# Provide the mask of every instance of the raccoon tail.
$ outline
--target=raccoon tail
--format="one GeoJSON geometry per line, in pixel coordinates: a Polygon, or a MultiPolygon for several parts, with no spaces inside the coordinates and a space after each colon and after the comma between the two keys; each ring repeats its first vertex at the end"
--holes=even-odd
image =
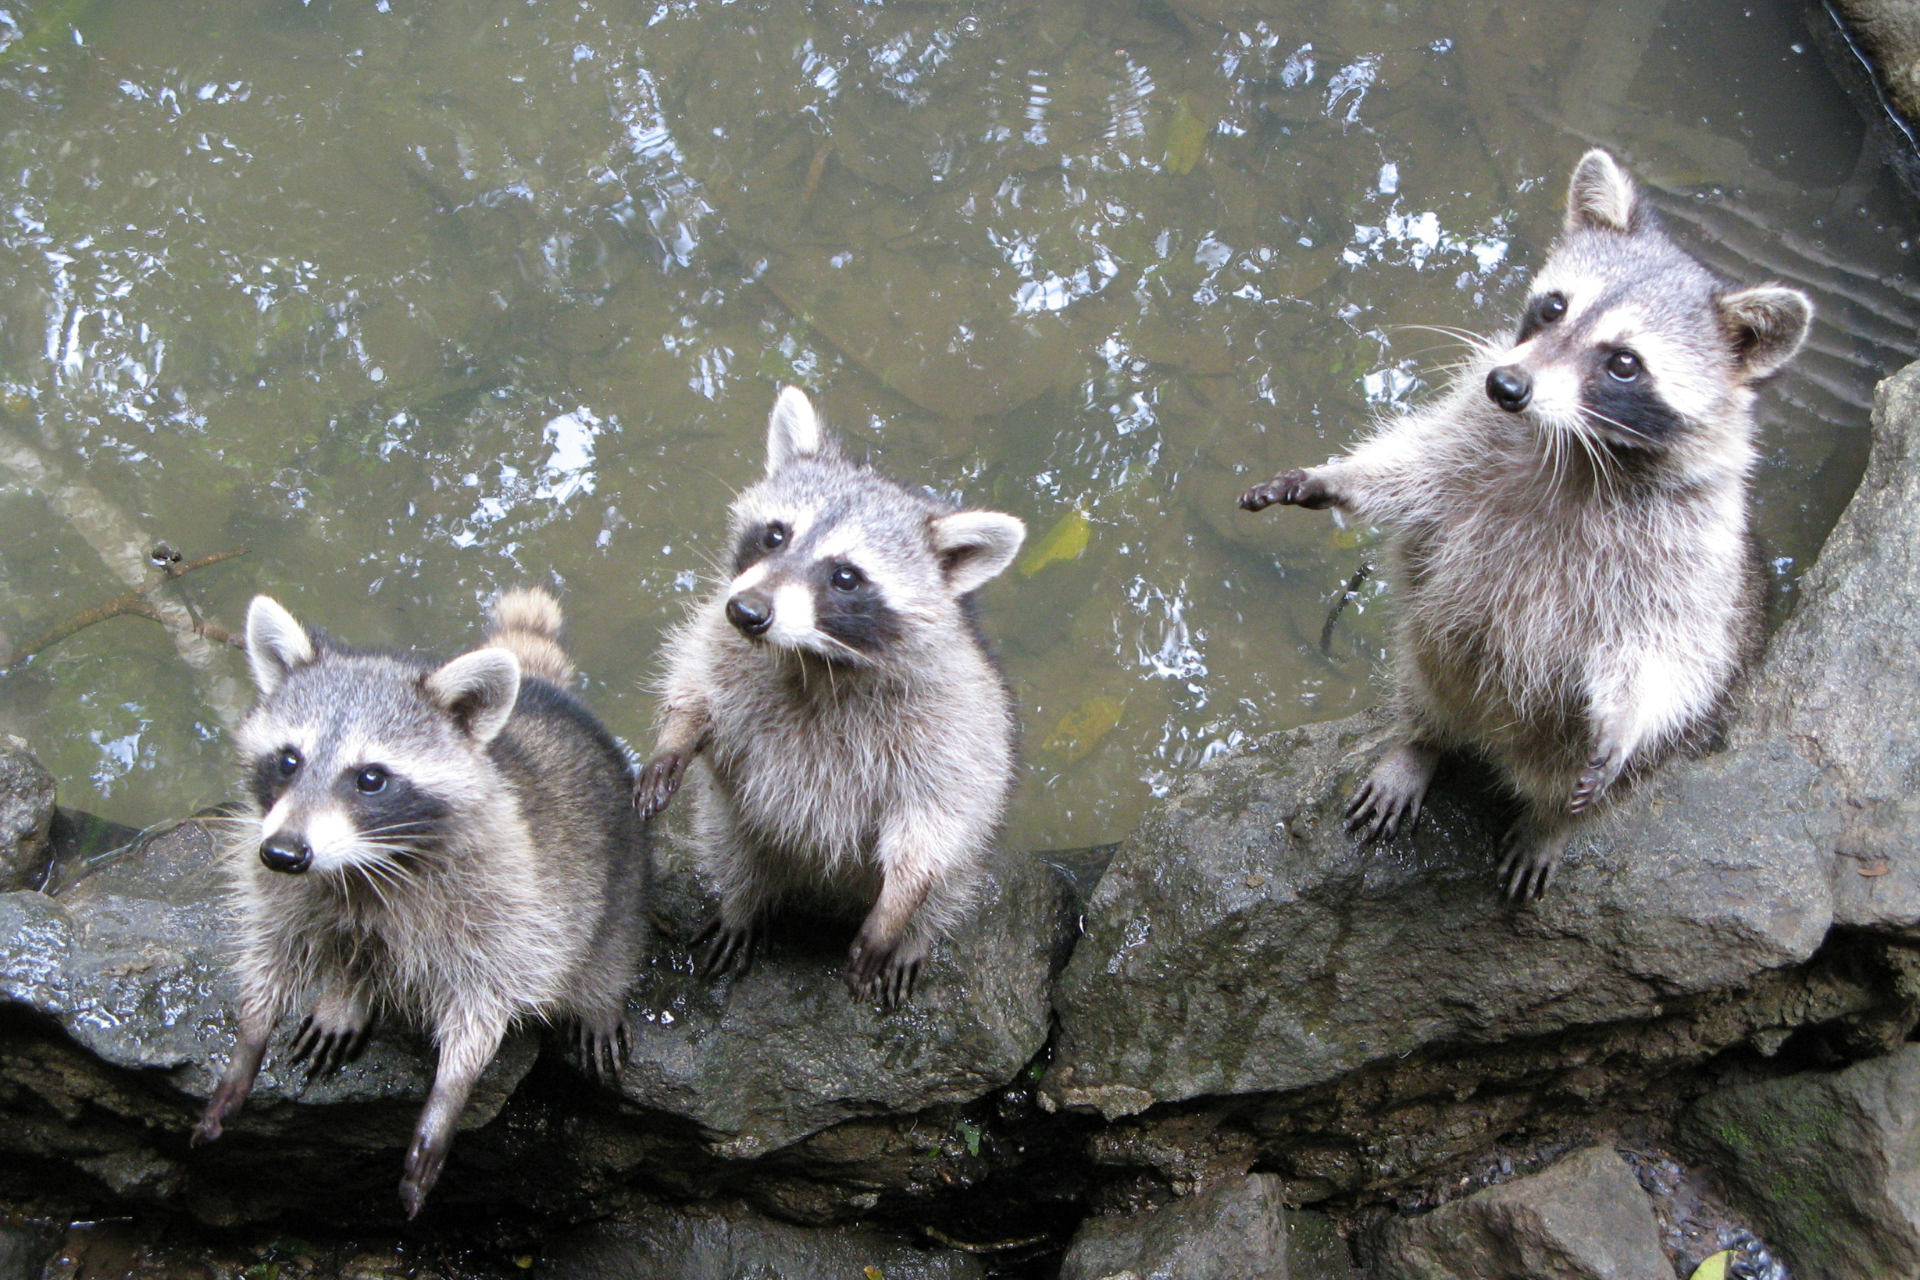
{"type": "Polygon", "coordinates": [[[486,636],[488,644],[507,649],[516,656],[525,674],[565,687],[571,683],[576,669],[559,640],[564,617],[558,603],[548,592],[535,588],[521,588],[504,592],[491,606],[486,636]]]}

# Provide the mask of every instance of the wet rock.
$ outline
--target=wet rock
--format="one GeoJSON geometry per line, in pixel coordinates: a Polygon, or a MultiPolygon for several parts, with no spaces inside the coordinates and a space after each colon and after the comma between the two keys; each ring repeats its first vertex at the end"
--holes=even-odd
{"type": "Polygon", "coordinates": [[[1888,96],[1908,122],[1920,122],[1920,10],[1901,0],[1837,0],[1837,8],[1873,63],[1888,96]]]}
{"type": "Polygon", "coordinates": [[[1500,897],[1493,876],[1501,812],[1462,772],[1440,778],[1418,834],[1369,849],[1343,832],[1340,808],[1388,734],[1382,718],[1365,716],[1280,733],[1198,769],[1120,849],[1086,909],[1086,932],[1055,990],[1062,1034],[1045,1087],[1057,1103],[1118,1116],[1191,1096],[1298,1089],[1433,1042],[1482,1043],[1658,1014],[1670,998],[1732,986],[1811,956],[1829,926],[1829,893],[1821,847],[1836,825],[1819,806],[1819,771],[1778,741],[1670,770],[1606,825],[1578,840],[1546,898],[1518,908],[1500,897]]]}
{"type": "Polygon", "coordinates": [[[36,1234],[30,1231],[0,1228],[0,1280],[31,1280],[40,1274],[41,1265],[45,1260],[47,1251],[36,1234]]]}
{"type": "Polygon", "coordinates": [[[19,739],[9,735],[0,744],[0,893],[36,886],[47,871],[49,829],[55,812],[55,780],[19,739]]]}
{"type": "Polygon", "coordinates": [[[920,1250],[898,1236],[862,1228],[802,1228],[768,1219],[738,1206],[725,1205],[686,1210],[652,1206],[566,1236],[548,1251],[533,1274],[555,1280],[818,1280],[822,1277],[883,1277],[887,1280],[972,1280],[985,1274],[978,1261],[951,1250],[920,1250]]]}
{"type": "Polygon", "coordinates": [[[1774,640],[1753,692],[1754,714],[1734,742],[1767,737],[1789,741],[1801,756],[1821,768],[1829,792],[1826,801],[1845,825],[1827,851],[1835,883],[1835,923],[1898,930],[1920,929],[1920,799],[1913,782],[1920,774],[1920,722],[1906,710],[1920,704],[1920,586],[1920,408],[1920,364],[1881,382],[1876,397],[1872,452],[1859,488],[1800,587],[1801,605],[1774,640]]]}
{"type": "Polygon", "coordinates": [[[1897,1053],[1830,1073],[1809,1073],[1727,1088],[1699,1100],[1681,1124],[1680,1139],[1723,1180],[1735,1205],[1753,1214],[1802,1280],[1853,1280],[1865,1276],[1920,1275],[1920,1045],[1908,1045],[1897,1053]]]}
{"type": "Polygon", "coordinates": [[[1661,1245],[1652,1203],[1626,1164],[1610,1147],[1594,1147],[1567,1157],[1541,1173],[1480,1191],[1419,1218],[1394,1221],[1385,1228],[1371,1273],[1379,1280],[1451,1280],[1469,1275],[1477,1280],[1533,1280],[1544,1275],[1571,1280],[1670,1280],[1674,1272],[1661,1245]]]}
{"type": "Polygon", "coordinates": [[[1155,1209],[1122,1217],[1093,1218],[1081,1225],[1060,1268],[1060,1280],[1265,1280],[1349,1280],[1353,1273],[1344,1243],[1324,1215],[1289,1210],[1283,1199],[1281,1178],[1257,1174],[1224,1183],[1155,1209]]]}
{"type": "Polygon", "coordinates": [[[657,846],[656,909],[669,935],[635,989],[635,1047],[622,1084],[630,1102],[688,1118],[702,1126],[718,1153],[734,1159],[764,1154],[852,1117],[916,1111],[941,1103],[970,1101],[1012,1080],[1039,1053],[1047,1034],[1049,980],[1056,943],[1066,922],[1066,881],[1033,855],[1001,855],[977,917],[957,938],[939,944],[909,1006],[886,1014],[852,1001],[840,976],[856,923],[786,920],[743,978],[713,982],[696,979],[686,949],[671,940],[691,938],[712,911],[681,844],[667,839],[657,846]]]}

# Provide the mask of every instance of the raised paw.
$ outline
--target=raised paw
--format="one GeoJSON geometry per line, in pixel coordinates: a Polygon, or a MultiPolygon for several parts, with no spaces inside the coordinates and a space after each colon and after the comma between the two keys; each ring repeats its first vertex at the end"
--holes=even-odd
{"type": "Polygon", "coordinates": [[[309,1083],[329,1077],[363,1053],[371,1034],[372,1024],[370,1020],[357,1025],[327,1026],[313,1016],[308,1016],[300,1025],[291,1044],[289,1060],[292,1065],[306,1064],[306,1078],[309,1083]]]}
{"type": "Polygon", "coordinates": [[[717,914],[696,935],[691,944],[698,971],[703,977],[716,977],[725,975],[742,976],[750,969],[758,944],[758,931],[750,925],[729,925],[717,914]]]}
{"type": "Polygon", "coordinates": [[[683,756],[670,752],[655,756],[642,767],[636,779],[633,792],[634,807],[643,819],[650,819],[665,811],[676,793],[684,776],[686,761],[683,756]]]}
{"type": "Polygon", "coordinates": [[[909,1003],[931,949],[923,940],[891,945],[863,928],[849,950],[849,961],[843,977],[854,1000],[861,1003],[874,999],[883,1011],[891,1011],[909,1003]]]}
{"type": "Polygon", "coordinates": [[[1296,468],[1283,473],[1269,481],[1252,487],[1243,494],[1239,502],[1241,509],[1256,512],[1274,504],[1296,505],[1310,509],[1323,509],[1333,505],[1336,499],[1331,489],[1322,478],[1309,471],[1296,468]]]}
{"type": "Polygon", "coordinates": [[[1568,804],[1568,815],[1578,815],[1593,807],[1618,777],[1623,763],[1617,757],[1603,754],[1590,759],[1576,779],[1568,804]]]}
{"type": "Polygon", "coordinates": [[[1534,839],[1524,833],[1517,825],[1503,841],[1505,852],[1497,873],[1505,895],[1512,901],[1525,902],[1538,899],[1551,884],[1557,867],[1562,846],[1560,841],[1534,839]]]}

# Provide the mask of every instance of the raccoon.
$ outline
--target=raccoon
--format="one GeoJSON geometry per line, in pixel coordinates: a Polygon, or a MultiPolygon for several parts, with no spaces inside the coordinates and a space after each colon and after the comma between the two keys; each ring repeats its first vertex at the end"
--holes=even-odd
{"type": "Polygon", "coordinates": [[[274,599],[258,595],[247,610],[246,647],[260,697],[236,735],[248,785],[241,838],[227,855],[238,935],[239,1037],[229,1065],[193,1135],[195,1143],[214,1140],[248,1095],[276,1022],[310,998],[314,1001],[292,1042],[291,1058],[325,1074],[358,1054],[381,1012],[407,1017],[432,1033],[439,1053],[435,1079],[407,1154],[400,1194],[411,1218],[437,1179],[470,1089],[512,1024],[525,1017],[569,1024],[581,1063],[604,1078],[615,1075],[626,1046],[625,1001],[643,943],[646,860],[626,756],[595,718],[564,689],[574,670],[559,642],[560,607],[542,591],[516,591],[494,605],[486,646],[439,665],[400,655],[351,649],[304,628],[274,599]]]}
{"type": "Polygon", "coordinates": [[[1525,900],[1546,891],[1573,826],[1677,751],[1701,747],[1718,731],[1736,683],[1762,646],[1765,575],[1750,528],[1749,477],[1755,463],[1753,385],[1795,355],[1812,321],[1809,299],[1785,286],[1730,287],[1686,255],[1664,235],[1626,171],[1603,149],[1584,155],[1573,173],[1563,233],[1534,282],[1518,329],[1476,344],[1461,374],[1436,404],[1385,424],[1343,456],[1249,489],[1239,505],[1253,512],[1275,503],[1338,509],[1390,529],[1389,562],[1398,599],[1396,697],[1400,737],[1351,800],[1347,826],[1372,840],[1414,823],[1441,751],[1463,749],[1486,757],[1523,805],[1506,841],[1499,874],[1509,897],[1525,900]]]}
{"type": "Polygon", "coordinates": [[[694,941],[706,972],[745,970],[766,913],[792,895],[871,907],[851,947],[845,978],[855,999],[891,1008],[908,1000],[933,943],[967,913],[1015,776],[1015,719],[1008,691],[972,619],[971,594],[1008,567],[1024,539],[1024,524],[1008,514],[956,508],[912,492],[845,458],[801,390],[782,390],[769,422],[765,478],[738,496],[730,511],[731,577],[669,638],[661,725],[654,756],[640,771],[634,802],[648,818],[665,809],[691,760],[704,764],[691,819],[700,863],[721,894],[718,913],[694,941]]]}

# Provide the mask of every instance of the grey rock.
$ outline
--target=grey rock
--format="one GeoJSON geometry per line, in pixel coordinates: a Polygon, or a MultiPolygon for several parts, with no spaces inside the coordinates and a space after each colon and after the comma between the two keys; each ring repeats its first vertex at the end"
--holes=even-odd
{"type": "Polygon", "coordinates": [[[534,1274],[556,1280],[822,1280],[826,1277],[858,1278],[878,1274],[888,1280],[975,1280],[985,1274],[974,1258],[951,1250],[919,1250],[900,1237],[864,1228],[801,1228],[769,1219],[738,1206],[708,1206],[686,1211],[655,1206],[567,1235],[548,1250],[534,1274]]]}
{"type": "Polygon", "coordinates": [[[1839,11],[1875,65],[1888,96],[1909,122],[1920,122],[1920,10],[1908,0],[1836,0],[1839,11]]]}
{"type": "Polygon", "coordinates": [[[1499,817],[1485,797],[1443,774],[1418,834],[1366,848],[1343,832],[1340,808],[1387,735],[1382,719],[1365,716],[1279,733],[1198,769],[1121,848],[1086,908],[1086,932],[1055,990],[1061,1037],[1044,1087],[1057,1103],[1117,1116],[1185,1097],[1297,1089],[1434,1042],[1482,1043],[1658,1014],[1670,998],[1742,984],[1761,971],[1806,960],[1827,932],[1830,894],[1821,846],[1838,828],[1820,803],[1821,773],[1777,740],[1670,770],[1574,847],[1549,895],[1531,906],[1508,905],[1494,886],[1499,817]]]}
{"type": "Polygon", "coordinates": [[[36,886],[47,871],[49,830],[55,811],[55,780],[19,739],[8,734],[0,748],[0,893],[36,886]]]}
{"type": "Polygon", "coordinates": [[[1324,1215],[1288,1210],[1282,1196],[1282,1179],[1256,1173],[1224,1183],[1155,1209],[1122,1217],[1091,1218],[1081,1225],[1062,1263],[1059,1280],[1261,1280],[1349,1280],[1353,1273],[1344,1243],[1324,1215]]]}
{"type": "MultiPolygon", "coordinates": [[[[1920,697],[1920,484],[1920,364],[1881,382],[1876,398],[1871,456],[1859,488],[1800,587],[1800,607],[1774,640],[1753,691],[1754,712],[1735,739],[1736,747],[1757,738],[1783,739],[1823,771],[1830,794],[1825,802],[1846,821],[1828,851],[1835,884],[1835,923],[1898,930],[1920,929],[1920,723],[1910,712],[1920,697]]],[[[1887,4],[1907,11],[1909,24],[1920,25],[1920,10],[1887,4]]]]}
{"type": "Polygon", "coordinates": [[[1859,1280],[1863,1277],[1909,1277],[1920,1273],[1920,1045],[1908,1045],[1897,1053],[1830,1073],[1811,1073],[1727,1088],[1702,1098],[1682,1120],[1680,1140],[1721,1178],[1736,1206],[1753,1214],[1801,1280],[1859,1280]]]}
{"type": "Polygon", "coordinates": [[[32,1280],[39,1275],[48,1251],[36,1234],[30,1231],[0,1227],[0,1280],[32,1280]]]}
{"type": "Polygon", "coordinates": [[[1568,1156],[1541,1173],[1482,1190],[1418,1218],[1393,1221],[1385,1228],[1371,1273],[1379,1280],[1539,1280],[1672,1280],[1673,1269],[1662,1247],[1651,1201],[1623,1160],[1611,1148],[1595,1147],[1568,1156]]]}
{"type": "MultiPolygon", "coordinates": [[[[709,982],[697,979],[683,946],[663,944],[635,989],[635,1047],[621,1084],[629,1101],[696,1121],[719,1154],[738,1159],[770,1152],[845,1119],[972,1100],[1012,1080],[1042,1048],[1047,1034],[1049,980],[1055,941],[1063,925],[1066,884],[1033,855],[1001,854],[995,862],[981,912],[956,938],[939,944],[909,1006],[886,1014],[853,1002],[840,976],[856,924],[797,922],[775,934],[744,978],[709,982]]],[[[711,913],[682,845],[666,840],[656,846],[656,908],[671,934],[688,939],[711,913]]]]}

